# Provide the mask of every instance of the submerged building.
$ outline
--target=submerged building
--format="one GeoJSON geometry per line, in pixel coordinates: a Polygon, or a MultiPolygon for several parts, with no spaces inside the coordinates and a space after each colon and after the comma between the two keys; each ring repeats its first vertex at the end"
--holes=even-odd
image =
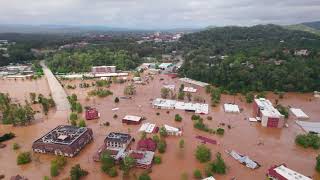
{"type": "Polygon", "coordinates": [[[253,105],[254,115],[257,117],[261,118],[261,125],[265,127],[269,127],[282,128],[284,125],[284,115],[281,114],[277,109],[273,107],[272,103],[268,100],[264,98],[258,98],[260,99],[255,99],[253,105]]]}
{"type": "Polygon", "coordinates": [[[40,153],[52,153],[52,154],[64,156],[68,157],[72,157],[79,153],[81,149],[93,139],[93,132],[90,128],[84,127],[78,127],[67,125],[60,125],[55,128],[34,142],[32,146],[32,150],[35,152],[40,153]]]}
{"type": "Polygon", "coordinates": [[[286,167],[286,165],[282,164],[283,165],[275,166],[274,166],[269,169],[268,170],[266,174],[269,179],[274,180],[312,180],[312,179],[297,172],[286,167]]]}

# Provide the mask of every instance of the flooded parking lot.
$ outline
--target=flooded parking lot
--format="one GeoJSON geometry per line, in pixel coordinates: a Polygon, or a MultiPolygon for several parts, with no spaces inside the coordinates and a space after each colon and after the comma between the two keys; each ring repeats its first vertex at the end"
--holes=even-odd
{"type": "MultiPolygon", "coordinates": [[[[244,97],[227,95],[222,95],[220,104],[216,107],[210,107],[208,115],[202,115],[205,124],[212,128],[217,128],[222,123],[226,123],[223,127],[226,131],[224,136],[213,135],[194,129],[191,119],[192,113],[179,110],[169,110],[169,114],[164,110],[152,109],[151,100],[160,96],[160,90],[164,84],[176,84],[176,89],[180,88],[178,79],[172,79],[165,75],[158,75],[147,85],[137,85],[137,94],[131,99],[121,99],[117,105],[113,98],[123,96],[123,91],[126,84],[112,84],[110,88],[114,95],[104,98],[93,97],[87,98],[87,93],[93,88],[86,88],[66,89],[68,95],[75,93],[83,106],[89,106],[97,108],[101,114],[101,118],[97,120],[87,121],[87,126],[93,129],[94,135],[94,141],[88,145],[74,158],[68,160],[68,164],[56,179],[62,179],[68,176],[70,168],[78,162],[83,168],[89,171],[89,175],[83,179],[112,179],[100,171],[100,163],[94,162],[92,158],[97,149],[102,145],[104,139],[108,133],[113,131],[128,132],[138,140],[141,135],[137,132],[141,125],[123,125],[120,119],[126,115],[144,116],[148,119],[144,122],[152,122],[159,126],[166,124],[183,128],[183,137],[168,137],[166,153],[162,155],[162,164],[153,166],[151,176],[153,180],[171,179],[175,180],[180,179],[182,173],[188,173],[189,179],[193,179],[193,170],[197,168],[203,170],[205,165],[198,162],[194,155],[196,146],[202,143],[195,138],[196,134],[218,140],[218,145],[207,144],[214,156],[216,152],[221,152],[228,167],[227,175],[214,175],[217,180],[228,180],[234,177],[241,180],[254,179],[264,179],[266,171],[270,166],[285,163],[288,167],[314,179],[318,178],[314,169],[315,159],[319,152],[311,149],[304,149],[295,145],[294,139],[296,135],[303,132],[300,127],[295,124],[293,116],[287,120],[289,128],[277,129],[265,128],[254,122],[249,122],[244,118],[253,117],[252,104],[247,104],[244,97]],[[225,153],[225,150],[233,150],[245,154],[262,165],[258,170],[252,170],[240,164],[225,153]],[[223,110],[223,103],[234,102],[244,110],[239,114],[226,114],[223,110]],[[183,118],[182,122],[174,122],[174,114],[180,114],[183,118]],[[179,138],[185,139],[185,146],[183,150],[179,149],[179,138]],[[110,122],[110,126],[106,127],[101,125],[105,121],[110,122]],[[206,116],[212,116],[214,120],[207,120],[206,116]],[[112,118],[114,114],[118,115],[117,119],[112,118]],[[231,125],[231,129],[227,129],[227,125],[231,125]],[[118,107],[117,111],[111,110],[118,107]],[[156,115],[157,111],[161,115],[156,115]]],[[[32,179],[41,179],[44,175],[50,176],[50,161],[55,157],[52,155],[34,154],[32,163],[21,166],[16,166],[16,157],[18,153],[12,150],[12,144],[16,142],[23,147],[18,151],[31,151],[32,142],[59,124],[67,124],[67,119],[64,112],[51,111],[46,120],[26,127],[16,127],[0,125],[1,133],[14,132],[18,137],[4,143],[8,146],[0,151],[0,174],[5,174],[7,178],[13,175],[20,174],[32,179]]],[[[35,81],[23,80],[0,80],[0,92],[7,92],[14,98],[21,101],[29,97],[30,91],[49,95],[49,90],[45,77],[35,81]]],[[[320,121],[320,100],[313,98],[312,94],[286,93],[284,99],[279,99],[280,104],[300,108],[310,117],[310,121],[320,121]]],[[[211,99],[202,88],[196,87],[200,90],[196,93],[204,97],[208,104],[211,99]]],[[[81,80],[64,80],[62,84],[78,85],[81,80]]],[[[268,92],[267,97],[274,103],[277,96],[268,92]]],[[[119,176],[113,179],[123,179],[119,176]]],[[[138,175],[141,170],[135,171],[138,175]]],[[[92,82],[91,79],[84,82],[92,82]]],[[[132,148],[136,148],[134,143],[132,148]]]]}

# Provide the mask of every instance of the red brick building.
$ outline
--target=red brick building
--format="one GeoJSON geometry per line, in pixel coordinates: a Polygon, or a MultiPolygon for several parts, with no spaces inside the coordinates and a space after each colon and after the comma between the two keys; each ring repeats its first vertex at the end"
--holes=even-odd
{"type": "Polygon", "coordinates": [[[86,120],[91,120],[98,119],[100,117],[100,113],[94,108],[88,108],[85,112],[85,116],[86,120]]]}
{"type": "Polygon", "coordinates": [[[139,141],[137,145],[137,149],[143,151],[153,151],[153,152],[155,151],[157,147],[157,143],[150,138],[146,138],[148,139],[143,139],[139,141]]]}

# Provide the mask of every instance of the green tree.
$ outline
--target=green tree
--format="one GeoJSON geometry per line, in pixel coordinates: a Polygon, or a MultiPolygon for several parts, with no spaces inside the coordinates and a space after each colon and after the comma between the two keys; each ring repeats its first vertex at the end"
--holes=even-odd
{"type": "Polygon", "coordinates": [[[197,147],[195,155],[198,161],[202,163],[207,162],[211,160],[211,152],[209,148],[208,148],[204,145],[201,145],[197,146],[197,147]]]}
{"type": "Polygon", "coordinates": [[[20,153],[17,157],[17,164],[19,165],[26,164],[31,162],[31,153],[29,152],[24,152],[20,153]]]}
{"type": "Polygon", "coordinates": [[[185,141],[182,139],[180,139],[179,144],[180,149],[183,149],[185,145],[185,141]]]}
{"type": "Polygon", "coordinates": [[[178,114],[176,114],[175,117],[175,121],[180,122],[182,121],[182,117],[178,114]]]}
{"type": "Polygon", "coordinates": [[[114,100],[115,103],[119,103],[119,98],[117,96],[114,100]]]}
{"type": "Polygon", "coordinates": [[[86,123],[85,120],[81,119],[79,122],[78,127],[86,127],[86,123]]]}
{"type": "Polygon", "coordinates": [[[248,103],[252,103],[254,99],[254,94],[252,92],[248,92],[245,96],[247,104],[248,103]]]}
{"type": "Polygon", "coordinates": [[[147,173],[143,173],[139,176],[138,180],[151,180],[151,178],[147,173]]]}
{"type": "Polygon", "coordinates": [[[76,120],[78,119],[78,115],[75,113],[71,113],[69,118],[70,118],[71,121],[76,120]]]}
{"type": "Polygon", "coordinates": [[[200,170],[199,169],[195,169],[193,174],[194,176],[194,178],[199,179],[203,178],[202,177],[202,174],[200,170]]]}
{"type": "Polygon", "coordinates": [[[168,88],[161,88],[161,98],[167,99],[169,97],[170,91],[168,88]]]}
{"type": "Polygon", "coordinates": [[[166,137],[167,135],[167,131],[166,131],[165,127],[161,127],[159,131],[161,137],[166,137]]]}
{"type": "Polygon", "coordinates": [[[166,149],[167,144],[166,146],[166,141],[162,139],[163,140],[159,140],[161,141],[157,144],[157,146],[159,153],[165,153],[166,149]]]}
{"type": "Polygon", "coordinates": [[[154,159],[154,163],[157,164],[161,164],[162,162],[161,156],[155,156],[154,159]]]}
{"type": "Polygon", "coordinates": [[[218,174],[225,174],[226,172],[226,168],[227,168],[225,163],[220,153],[218,153],[216,154],[216,158],[211,164],[210,162],[211,170],[212,172],[218,174]]]}
{"type": "Polygon", "coordinates": [[[124,90],[124,94],[127,95],[132,96],[130,95],[135,95],[136,93],[136,89],[134,85],[132,84],[127,86],[126,86],[124,90]]]}
{"type": "Polygon", "coordinates": [[[71,180],[79,180],[80,178],[88,175],[88,172],[80,167],[80,164],[77,164],[71,168],[70,173],[71,180]]]}

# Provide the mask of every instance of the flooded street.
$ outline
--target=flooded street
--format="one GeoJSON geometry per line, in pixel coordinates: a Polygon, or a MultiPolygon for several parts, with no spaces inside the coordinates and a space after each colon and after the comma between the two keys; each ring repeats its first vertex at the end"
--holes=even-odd
{"type": "MultiPolygon", "coordinates": [[[[168,84],[176,84],[176,91],[180,85],[179,79],[172,79],[165,75],[158,75],[148,85],[137,85],[137,95],[132,99],[121,99],[117,105],[113,98],[123,96],[123,91],[126,84],[112,84],[110,88],[114,95],[104,98],[92,97],[88,98],[87,93],[94,88],[65,89],[68,95],[75,93],[83,106],[89,106],[97,108],[101,114],[101,118],[97,120],[86,121],[88,127],[92,128],[94,133],[94,141],[86,146],[75,158],[68,158],[67,165],[58,177],[52,179],[62,179],[69,176],[70,167],[78,163],[85,169],[89,171],[89,175],[83,179],[122,179],[120,174],[117,178],[110,178],[101,172],[100,163],[94,162],[92,158],[97,149],[102,145],[104,139],[108,133],[113,131],[128,132],[136,138],[140,140],[139,125],[123,125],[120,119],[126,115],[144,116],[148,119],[144,122],[152,122],[159,126],[166,124],[183,128],[183,136],[166,138],[167,146],[166,153],[162,155],[162,164],[153,166],[151,176],[153,180],[180,180],[182,173],[187,173],[189,178],[193,180],[193,170],[197,168],[203,170],[205,165],[198,162],[194,156],[196,147],[202,143],[195,138],[196,134],[218,140],[218,145],[205,145],[211,149],[213,159],[216,152],[220,152],[225,160],[228,167],[227,175],[213,175],[218,180],[230,180],[233,176],[240,180],[265,179],[265,173],[270,166],[285,163],[288,167],[314,179],[319,179],[314,168],[315,164],[315,159],[319,152],[311,149],[304,149],[295,145],[294,139],[296,135],[303,132],[301,128],[296,125],[292,116],[288,120],[289,128],[277,129],[271,129],[262,127],[257,123],[248,122],[245,118],[252,117],[252,104],[245,103],[245,98],[238,96],[222,95],[221,102],[217,107],[209,108],[209,115],[202,115],[205,124],[212,128],[217,128],[221,123],[225,123],[225,135],[221,137],[194,129],[191,119],[192,113],[179,110],[169,110],[169,114],[164,110],[152,109],[151,100],[160,97],[160,91],[164,82],[168,84]],[[224,150],[234,150],[247,155],[262,165],[258,170],[252,170],[242,165],[226,154],[224,150]],[[234,102],[244,109],[240,114],[228,114],[223,111],[223,103],[234,102]],[[174,114],[180,114],[183,118],[182,122],[174,122],[174,114]],[[181,138],[185,140],[185,149],[179,149],[179,142],[181,138]],[[100,126],[106,121],[110,122],[110,127],[100,126]],[[207,120],[207,116],[212,116],[214,120],[207,120]],[[117,119],[112,118],[114,114],[118,115],[117,119]],[[118,106],[118,111],[111,111],[118,106]],[[227,129],[227,125],[231,125],[231,129],[227,129]],[[160,78],[165,78],[161,82],[160,78]],[[158,111],[160,115],[156,115],[158,111]]],[[[42,121],[26,127],[14,127],[7,125],[0,125],[0,133],[13,132],[18,136],[12,140],[4,142],[8,147],[0,150],[0,174],[5,174],[7,179],[13,175],[19,174],[32,179],[39,179],[50,175],[50,162],[55,155],[34,154],[32,163],[21,166],[16,166],[16,155],[22,151],[31,151],[31,144],[38,138],[59,124],[67,124],[66,111],[50,111],[49,115],[42,121]],[[16,153],[11,146],[16,142],[23,146],[16,153]]],[[[38,80],[0,80],[0,92],[8,92],[10,96],[22,102],[29,97],[29,92],[34,92],[49,95],[51,88],[44,77],[38,80]]],[[[320,99],[316,99],[310,94],[286,93],[284,99],[279,99],[280,104],[300,108],[310,117],[310,121],[320,121],[320,99]]],[[[92,82],[92,80],[81,81],[77,80],[65,80],[61,82],[65,85],[77,85],[81,82],[92,82]]],[[[200,95],[205,98],[207,103],[210,103],[210,98],[202,88],[196,87],[200,95]]],[[[270,93],[266,96],[274,103],[277,96],[270,93]]],[[[139,175],[142,170],[134,170],[139,175]]],[[[135,142],[131,148],[135,148],[135,142]]]]}

